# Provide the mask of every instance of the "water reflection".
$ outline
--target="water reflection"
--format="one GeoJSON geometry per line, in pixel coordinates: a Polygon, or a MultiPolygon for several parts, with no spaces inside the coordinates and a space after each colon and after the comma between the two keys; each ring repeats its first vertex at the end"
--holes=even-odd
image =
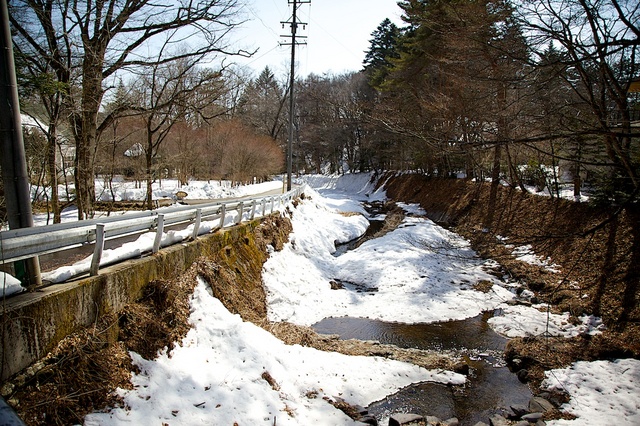
{"type": "Polygon", "coordinates": [[[430,383],[423,383],[408,387],[385,399],[369,406],[370,413],[380,419],[385,418],[396,412],[408,412],[436,416],[442,419],[457,417],[462,425],[474,425],[481,420],[488,424],[488,418],[513,404],[527,404],[532,395],[526,385],[519,382],[516,376],[503,366],[501,355],[507,340],[491,330],[486,321],[493,315],[489,312],[470,319],[433,324],[412,324],[392,323],[368,319],[344,317],[338,318],[327,318],[312,326],[316,331],[323,334],[337,334],[343,339],[377,340],[385,344],[393,344],[401,347],[445,351],[453,351],[464,358],[471,368],[471,372],[467,385],[463,387],[453,387],[430,383]]]}
{"type": "Polygon", "coordinates": [[[488,325],[487,320],[493,315],[489,312],[466,320],[427,324],[411,324],[397,323],[350,317],[326,318],[312,326],[320,334],[338,334],[343,339],[375,340],[405,348],[411,348],[435,350],[453,350],[476,349],[491,351],[502,351],[507,340],[494,332],[488,325]]]}
{"type": "Polygon", "coordinates": [[[358,238],[342,244],[337,245],[333,256],[337,257],[345,253],[350,250],[353,250],[366,241],[374,237],[377,233],[383,229],[384,225],[384,220],[369,220],[369,226],[363,235],[358,238]]]}

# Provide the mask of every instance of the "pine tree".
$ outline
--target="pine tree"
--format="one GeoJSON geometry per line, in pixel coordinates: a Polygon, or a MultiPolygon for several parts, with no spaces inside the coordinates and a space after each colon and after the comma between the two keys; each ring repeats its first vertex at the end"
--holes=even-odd
{"type": "Polygon", "coordinates": [[[398,46],[402,30],[386,17],[373,33],[371,33],[370,47],[366,54],[363,64],[363,70],[367,75],[372,86],[378,86],[387,76],[392,66],[391,60],[399,57],[398,46]]]}

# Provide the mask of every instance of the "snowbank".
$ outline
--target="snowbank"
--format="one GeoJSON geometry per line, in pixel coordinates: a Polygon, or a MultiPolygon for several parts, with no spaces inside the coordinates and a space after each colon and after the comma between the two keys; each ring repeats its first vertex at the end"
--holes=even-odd
{"type": "MultiPolygon", "coordinates": [[[[335,243],[347,241],[362,234],[368,223],[361,215],[346,216],[336,207],[341,199],[335,191],[330,201],[316,192],[308,191],[310,196],[298,205],[293,214],[291,241],[283,250],[272,255],[263,267],[263,282],[267,290],[270,319],[274,321],[288,321],[304,325],[311,325],[329,316],[349,316],[410,323],[426,323],[469,318],[496,307],[506,300],[513,298],[513,294],[501,287],[498,279],[486,271],[487,264],[474,253],[467,241],[424,218],[407,217],[397,229],[380,238],[368,241],[359,247],[338,257],[334,257],[335,243]],[[474,290],[474,285],[482,280],[494,284],[488,293],[474,290]],[[345,288],[336,290],[331,289],[331,281],[343,283],[345,288]]],[[[413,206],[408,209],[415,213],[417,209],[413,206]]]]}
{"type": "Polygon", "coordinates": [[[386,199],[385,191],[381,188],[376,191],[376,185],[378,180],[373,173],[355,173],[357,174],[333,175],[306,175],[299,178],[299,183],[304,183],[326,196],[331,197],[327,192],[332,193],[345,193],[349,194],[349,198],[356,198],[362,200],[367,199],[370,201],[386,199]]]}
{"type": "Polygon", "coordinates": [[[411,364],[375,357],[356,357],[321,351],[297,345],[287,346],[266,331],[232,314],[210,294],[208,286],[199,280],[191,302],[192,310],[190,321],[193,327],[180,345],[169,353],[162,353],[156,360],[148,361],[133,353],[134,361],[141,371],[132,378],[134,390],[120,392],[128,408],[117,408],[107,413],[95,413],[85,417],[85,425],[153,424],[190,425],[201,424],[288,425],[330,424],[335,425],[350,425],[357,424],[322,398],[339,397],[350,403],[365,406],[414,382],[427,381],[456,384],[464,384],[465,376],[445,371],[429,371],[411,364]],[[264,377],[271,377],[275,382],[272,387],[264,377]]]}

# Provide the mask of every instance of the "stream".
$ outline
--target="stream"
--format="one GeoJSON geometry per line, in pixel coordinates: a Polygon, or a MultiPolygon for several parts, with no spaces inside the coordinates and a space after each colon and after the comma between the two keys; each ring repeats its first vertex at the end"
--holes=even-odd
{"type": "Polygon", "coordinates": [[[489,417],[514,404],[527,405],[532,395],[527,385],[520,382],[517,378],[503,363],[502,354],[507,340],[491,330],[487,322],[493,313],[485,313],[476,317],[465,320],[431,324],[414,324],[392,323],[375,320],[348,317],[334,318],[327,318],[313,325],[314,330],[322,334],[337,334],[342,339],[376,340],[384,344],[392,344],[405,348],[437,350],[459,356],[464,359],[471,369],[466,387],[455,387],[432,383],[417,384],[406,388],[395,394],[368,406],[369,413],[379,419],[389,417],[392,413],[405,412],[436,416],[444,420],[453,417],[458,418],[462,426],[475,424],[480,421],[488,422],[489,417]]]}
{"type": "MultiPolygon", "coordinates": [[[[326,318],[312,326],[317,333],[339,335],[341,339],[375,340],[383,344],[391,344],[404,348],[434,350],[462,358],[471,367],[466,386],[449,386],[433,383],[420,383],[405,388],[383,400],[372,403],[368,408],[369,413],[378,419],[387,418],[396,413],[402,412],[433,416],[443,419],[457,417],[461,426],[474,425],[480,421],[487,423],[493,414],[501,413],[511,405],[520,404],[527,405],[532,395],[527,385],[520,382],[515,374],[506,367],[502,356],[507,340],[493,331],[487,322],[495,312],[487,312],[465,320],[426,324],[407,324],[352,317],[326,318]]],[[[370,221],[371,225],[364,236],[339,246],[333,255],[338,256],[357,247],[364,241],[378,236],[385,222],[378,217],[370,221]]]]}

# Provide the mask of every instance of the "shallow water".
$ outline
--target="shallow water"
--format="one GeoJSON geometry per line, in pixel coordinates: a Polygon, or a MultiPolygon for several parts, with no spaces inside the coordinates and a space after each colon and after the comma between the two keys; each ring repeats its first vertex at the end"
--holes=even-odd
{"type": "Polygon", "coordinates": [[[465,387],[455,387],[430,383],[417,384],[406,388],[384,400],[373,403],[368,407],[370,413],[380,420],[398,412],[410,412],[419,414],[436,416],[444,420],[451,417],[457,417],[462,425],[475,425],[479,420],[487,423],[490,416],[514,404],[527,404],[532,395],[527,386],[518,381],[517,377],[505,367],[501,355],[507,340],[492,331],[487,322],[493,313],[487,313],[466,320],[432,324],[412,324],[392,323],[368,319],[344,317],[338,318],[327,318],[317,323],[312,327],[318,332],[324,334],[337,334],[343,339],[377,340],[385,344],[392,344],[405,348],[425,349],[452,352],[464,358],[472,369],[465,387]]]}
{"type": "Polygon", "coordinates": [[[341,244],[337,245],[333,256],[337,257],[347,252],[356,248],[364,242],[371,238],[384,227],[384,220],[369,220],[369,226],[363,235],[351,241],[341,244]]]}

